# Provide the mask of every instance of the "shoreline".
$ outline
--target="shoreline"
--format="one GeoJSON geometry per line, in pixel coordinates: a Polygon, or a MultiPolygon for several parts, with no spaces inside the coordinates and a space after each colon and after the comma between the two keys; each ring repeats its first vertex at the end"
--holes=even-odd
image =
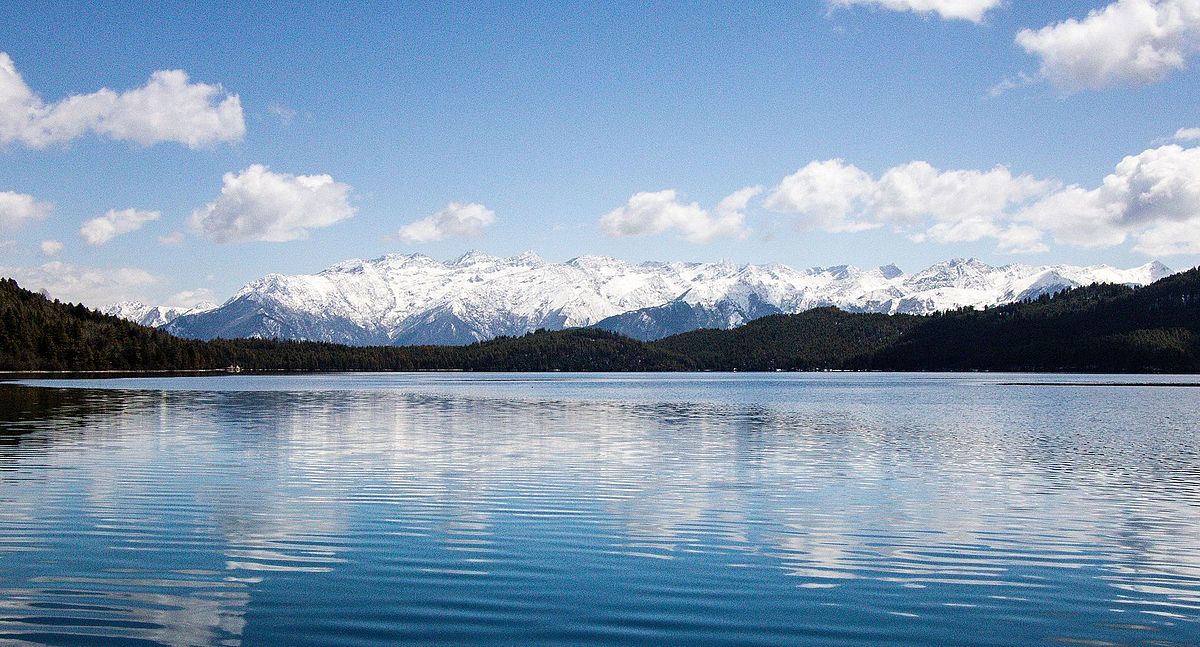
{"type": "Polygon", "coordinates": [[[1200,381],[1121,381],[1117,380],[1089,381],[1087,376],[1124,376],[1167,377],[1197,375],[1193,373],[1142,372],[1138,373],[1114,373],[1070,371],[1008,371],[962,370],[883,371],[873,370],[760,371],[720,371],[706,370],[684,371],[534,371],[499,370],[478,371],[459,369],[421,369],[398,371],[319,370],[305,371],[282,369],[245,370],[234,372],[224,369],[171,370],[166,369],[133,370],[58,371],[44,370],[16,371],[0,371],[0,383],[62,379],[116,379],[150,377],[203,377],[239,375],[261,377],[281,376],[374,374],[382,375],[450,373],[549,375],[561,374],[590,375],[647,375],[651,374],[672,375],[710,375],[715,374],[738,375],[771,375],[779,373],[822,373],[918,375],[943,375],[950,377],[971,375],[1020,376],[1078,376],[1082,379],[1067,381],[1039,381],[1015,379],[1008,381],[993,382],[994,386],[1020,387],[1025,386],[1088,387],[1157,387],[1200,388],[1200,381]]]}

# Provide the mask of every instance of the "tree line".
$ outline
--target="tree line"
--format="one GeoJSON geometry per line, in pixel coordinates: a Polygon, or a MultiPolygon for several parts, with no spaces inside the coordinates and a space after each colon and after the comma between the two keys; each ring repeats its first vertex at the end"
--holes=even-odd
{"type": "Polygon", "coordinates": [[[509,371],[852,370],[963,370],[1169,372],[1200,372],[1200,270],[1190,270],[1142,288],[1101,284],[1077,288],[1027,301],[987,309],[962,308],[926,316],[849,313],[829,306],[791,315],[771,315],[731,330],[698,330],[647,343],[597,329],[544,330],[462,346],[396,346],[358,347],[319,342],[251,339],[188,340],[25,290],[10,279],[0,279],[0,371],[213,370],[235,365],[249,371],[393,371],[426,370],[509,371]]]}

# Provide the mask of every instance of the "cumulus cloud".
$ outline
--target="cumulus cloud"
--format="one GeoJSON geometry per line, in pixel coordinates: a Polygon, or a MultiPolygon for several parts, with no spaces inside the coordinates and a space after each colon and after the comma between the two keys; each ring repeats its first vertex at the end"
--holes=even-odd
{"type": "Polygon", "coordinates": [[[190,82],[188,75],[182,70],[155,71],[144,86],[120,93],[104,88],[92,93],[75,95],[47,104],[29,88],[6,53],[0,52],[0,145],[16,142],[36,148],[65,143],[88,132],[147,145],[165,142],[178,142],[192,148],[241,140],[246,130],[239,95],[227,93],[220,85],[190,82]]]}
{"type": "Polygon", "coordinates": [[[784,178],[765,201],[766,208],[779,212],[803,214],[810,226],[836,232],[856,231],[878,227],[878,223],[858,219],[853,217],[862,211],[864,203],[873,191],[875,181],[866,172],[840,159],[811,162],[794,173],[784,178]]]}
{"type": "Polygon", "coordinates": [[[999,166],[989,170],[940,170],[925,161],[914,161],[888,169],[878,179],[842,159],[812,162],[782,180],[768,196],[765,203],[770,210],[799,216],[799,226],[834,232],[850,232],[888,226],[903,232],[915,241],[967,242],[993,237],[1004,251],[1040,251],[1043,246],[1027,229],[1012,230],[1000,224],[1008,211],[1050,191],[1057,185],[1025,175],[1014,176],[1006,167],[999,166]]]}
{"type": "Polygon", "coordinates": [[[1072,185],[1051,193],[1017,212],[1013,219],[1053,235],[1056,242],[1074,246],[1090,248],[1110,247],[1125,242],[1127,234],[1120,220],[1120,214],[1103,201],[1098,191],[1072,185]]]}
{"type": "Polygon", "coordinates": [[[349,204],[350,186],[333,180],[329,175],[295,175],[271,172],[266,166],[255,164],[238,173],[225,173],[220,195],[212,202],[193,212],[188,225],[196,234],[213,241],[223,243],[255,241],[281,242],[307,238],[311,230],[329,226],[353,216],[356,209],[349,204]]]}
{"type": "Polygon", "coordinates": [[[876,183],[870,198],[871,208],[886,221],[910,223],[929,216],[938,221],[955,220],[988,220],[1014,204],[1018,204],[1045,192],[1052,184],[1026,175],[1014,176],[1006,167],[998,166],[988,171],[968,170],[940,171],[925,161],[916,161],[887,170],[876,183]]]}
{"type": "Polygon", "coordinates": [[[453,237],[478,238],[484,234],[484,230],[495,221],[495,213],[482,204],[451,202],[441,211],[403,226],[397,233],[398,239],[410,243],[420,243],[437,241],[453,237]]]}
{"type": "Polygon", "coordinates": [[[144,290],[159,283],[163,279],[141,269],[130,267],[106,268],[81,267],[57,261],[53,261],[39,266],[25,267],[0,267],[0,276],[13,277],[22,288],[37,291],[44,291],[52,297],[64,301],[82,303],[94,308],[124,300],[145,300],[144,290]]]}
{"type": "Polygon", "coordinates": [[[1069,92],[1120,84],[1143,85],[1159,81],[1172,72],[1183,69],[1188,57],[1200,51],[1200,0],[1119,0],[1101,9],[1093,10],[1083,19],[1073,18],[1035,30],[1025,28],[1016,35],[1016,43],[1029,53],[1040,57],[1040,73],[1058,87],[1069,92]]]}
{"type": "Polygon", "coordinates": [[[43,240],[40,244],[40,249],[43,255],[50,257],[57,256],[65,246],[62,242],[55,240],[43,240]]]}
{"type": "Polygon", "coordinates": [[[1148,150],[1123,159],[1097,189],[1100,200],[1134,236],[1136,241],[1134,249],[1152,255],[1166,255],[1200,252],[1200,148],[1185,148],[1174,144],[1148,150]]]}
{"type": "Polygon", "coordinates": [[[693,243],[706,243],[721,238],[745,238],[749,232],[745,225],[745,210],[750,200],[762,192],[762,187],[754,186],[741,189],[722,199],[711,213],[695,202],[685,204],[678,200],[676,191],[641,192],[632,196],[625,205],[602,216],[599,225],[602,232],[611,237],[622,237],[652,235],[673,232],[680,238],[693,243]]]}
{"type": "Polygon", "coordinates": [[[121,235],[135,231],[141,228],[145,223],[159,219],[161,214],[157,211],[146,211],[130,208],[121,210],[110,210],[102,216],[86,221],[81,227],[79,233],[86,243],[93,246],[102,245],[121,235]]]}
{"type": "Polygon", "coordinates": [[[17,229],[27,224],[44,218],[52,208],[52,204],[36,200],[33,196],[9,191],[0,191],[0,231],[9,231],[17,229]]]}
{"type": "Polygon", "coordinates": [[[959,19],[979,23],[988,11],[1001,5],[1003,0],[827,0],[830,7],[845,7],[855,5],[868,5],[895,11],[903,11],[926,14],[935,13],[944,19],[959,19]]]}
{"type": "Polygon", "coordinates": [[[1098,186],[1090,189],[1074,185],[1064,187],[1014,215],[1014,219],[1050,232],[1058,242],[1087,247],[1104,247],[1119,244],[1132,237],[1137,251],[1160,256],[1200,251],[1200,148],[1185,148],[1173,144],[1151,149],[1124,158],[1098,186]]]}

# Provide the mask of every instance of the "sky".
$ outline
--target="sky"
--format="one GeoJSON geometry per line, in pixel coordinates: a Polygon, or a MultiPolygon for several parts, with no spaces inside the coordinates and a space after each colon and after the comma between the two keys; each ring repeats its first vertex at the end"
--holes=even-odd
{"type": "Polygon", "coordinates": [[[313,273],[344,259],[417,252],[447,261],[473,248],[504,257],[531,250],[554,262],[592,253],[625,259],[784,263],[795,267],[896,264],[910,272],[949,258],[976,257],[990,263],[1139,265],[1155,259],[1184,270],[1200,259],[1200,0],[1033,1],[1015,0],[822,0],[740,3],[255,3],[219,8],[183,3],[52,3],[9,0],[0,30],[0,273],[59,298],[98,306],[125,299],[180,306],[226,299],[245,283],[269,273],[313,273]]]}

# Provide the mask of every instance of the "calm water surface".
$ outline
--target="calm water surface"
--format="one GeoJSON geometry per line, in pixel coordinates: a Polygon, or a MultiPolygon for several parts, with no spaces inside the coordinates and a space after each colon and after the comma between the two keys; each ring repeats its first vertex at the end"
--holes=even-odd
{"type": "Polygon", "coordinates": [[[819,375],[362,375],[137,379],[0,385],[0,644],[359,645],[424,644],[524,645],[1199,644],[1200,633],[1200,387],[1089,385],[1085,382],[1172,382],[1172,378],[1071,376],[819,375]]]}

